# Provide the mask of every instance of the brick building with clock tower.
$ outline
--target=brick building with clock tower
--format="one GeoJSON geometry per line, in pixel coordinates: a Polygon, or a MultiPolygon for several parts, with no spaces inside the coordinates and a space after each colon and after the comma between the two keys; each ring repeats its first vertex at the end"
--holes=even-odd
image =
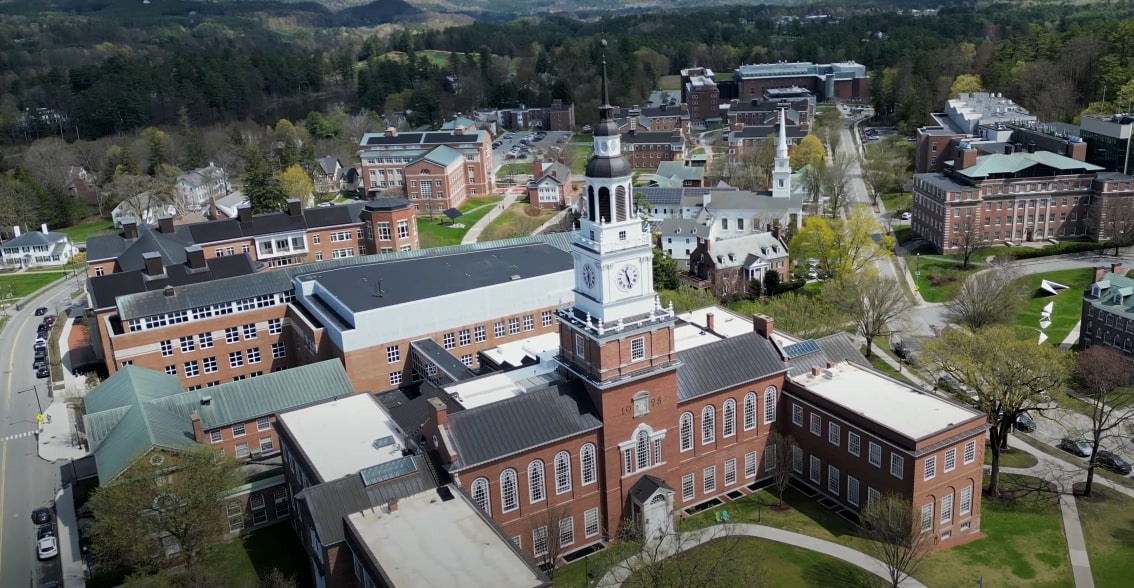
{"type": "Polygon", "coordinates": [[[542,565],[561,565],[564,555],[610,540],[626,524],[652,537],[669,530],[680,512],[703,503],[740,497],[767,483],[777,462],[768,434],[783,429],[801,438],[807,431],[790,431],[807,409],[813,436],[823,423],[821,443],[803,443],[792,459],[797,479],[850,511],[885,492],[897,490],[930,504],[929,529],[956,544],[979,535],[979,484],[985,422],[981,413],[921,393],[868,368],[845,334],[788,346],[774,330],[772,318],[755,315],[751,329],[725,336],[715,331],[710,314],[697,342],[674,337],[678,326],[690,327],[659,301],[653,282],[651,234],[634,212],[631,165],[621,153],[620,136],[608,98],[604,60],[600,120],[594,130],[594,154],[586,166],[585,212],[573,237],[574,301],[558,310],[559,342],[554,371],[536,381],[515,382],[501,399],[467,406],[433,397],[421,433],[453,481],[526,554],[542,565]],[[932,489],[922,483],[932,451],[947,467],[939,474],[933,457],[932,489]],[[934,512],[947,487],[949,515],[937,521],[934,512]],[[846,392],[825,397],[826,390],[842,387],[836,375],[845,370],[846,392]],[[916,429],[903,430],[911,414],[928,414],[916,429]],[[868,418],[855,402],[880,413],[868,418]],[[959,496],[958,516],[953,517],[954,494],[959,496]],[[804,474],[805,456],[811,476],[804,474]]]}

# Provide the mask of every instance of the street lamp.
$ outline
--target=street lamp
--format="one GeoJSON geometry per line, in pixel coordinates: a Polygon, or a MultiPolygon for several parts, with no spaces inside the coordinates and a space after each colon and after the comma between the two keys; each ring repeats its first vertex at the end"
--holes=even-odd
{"type": "Polygon", "coordinates": [[[34,394],[36,399],[38,410],[38,415],[43,415],[43,409],[41,401],[38,394],[38,386],[34,384],[32,388],[19,391],[17,394],[21,394],[28,391],[32,391],[34,394]]]}

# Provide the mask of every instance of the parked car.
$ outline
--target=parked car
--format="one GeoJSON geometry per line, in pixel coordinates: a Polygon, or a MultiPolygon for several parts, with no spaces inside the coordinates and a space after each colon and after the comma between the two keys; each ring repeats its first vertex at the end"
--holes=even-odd
{"type": "Polygon", "coordinates": [[[45,315],[48,311],[48,307],[39,307],[34,311],[35,316],[41,316],[45,315]]]}
{"type": "Polygon", "coordinates": [[[43,506],[32,511],[31,516],[32,522],[38,526],[51,523],[52,519],[51,510],[43,506]]]}
{"type": "Polygon", "coordinates": [[[953,376],[947,374],[939,377],[937,381],[937,387],[943,391],[948,393],[955,394],[961,392],[962,388],[960,382],[953,376]]]}
{"type": "Polygon", "coordinates": [[[1024,413],[1018,415],[1014,423],[1016,430],[1027,433],[1035,432],[1036,428],[1036,423],[1028,414],[1024,413]]]}
{"type": "Polygon", "coordinates": [[[38,527],[37,532],[37,540],[40,540],[48,536],[55,537],[55,530],[53,524],[46,524],[38,527]]]}
{"type": "Polygon", "coordinates": [[[1091,453],[1091,446],[1087,441],[1080,439],[1064,438],[1058,443],[1058,448],[1068,452],[1079,457],[1088,457],[1091,453]]]}
{"type": "Polygon", "coordinates": [[[34,361],[33,365],[33,369],[36,370],[40,369],[42,367],[46,367],[47,365],[46,360],[44,359],[38,359],[34,361]]]}
{"type": "Polygon", "coordinates": [[[34,360],[45,360],[47,356],[46,348],[37,348],[34,352],[34,360]]]}
{"type": "Polygon", "coordinates": [[[36,377],[41,379],[50,377],[50,371],[47,366],[43,366],[36,370],[36,377]]]}
{"type": "Polygon", "coordinates": [[[58,552],[57,539],[53,536],[49,536],[37,541],[37,553],[38,559],[43,560],[49,559],[57,556],[58,552]]]}
{"type": "Polygon", "coordinates": [[[1101,450],[1095,454],[1095,465],[1107,470],[1124,476],[1130,474],[1133,466],[1120,456],[1109,451],[1101,450]]]}
{"type": "Polygon", "coordinates": [[[49,327],[53,326],[56,321],[56,317],[48,315],[50,316],[45,316],[41,324],[45,324],[49,327]]]}
{"type": "Polygon", "coordinates": [[[900,220],[909,220],[913,217],[912,216],[911,212],[907,211],[900,214],[900,220]]]}

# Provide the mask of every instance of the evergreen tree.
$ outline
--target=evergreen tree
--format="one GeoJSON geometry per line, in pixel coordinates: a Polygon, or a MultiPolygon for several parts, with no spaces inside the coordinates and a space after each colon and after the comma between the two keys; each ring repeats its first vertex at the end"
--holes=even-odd
{"type": "Polygon", "coordinates": [[[205,167],[208,163],[208,156],[204,143],[203,133],[199,129],[192,127],[187,108],[183,107],[179,111],[179,128],[185,141],[185,151],[182,158],[182,166],[189,170],[205,167]]]}
{"type": "Polygon", "coordinates": [[[258,147],[251,145],[245,148],[244,156],[246,172],[244,179],[243,191],[247,198],[254,214],[283,210],[286,205],[286,196],[281,187],[279,179],[272,164],[265,158],[262,152],[258,147]]]}

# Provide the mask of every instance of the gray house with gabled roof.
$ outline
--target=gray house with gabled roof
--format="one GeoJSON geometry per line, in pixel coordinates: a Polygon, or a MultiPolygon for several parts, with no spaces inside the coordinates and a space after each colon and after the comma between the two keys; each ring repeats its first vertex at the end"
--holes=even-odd
{"type": "Polygon", "coordinates": [[[3,265],[8,268],[47,267],[66,265],[78,251],[77,247],[72,243],[69,236],[64,233],[49,231],[46,224],[42,224],[40,232],[21,233],[20,226],[13,227],[16,237],[0,246],[0,253],[3,265]]]}

